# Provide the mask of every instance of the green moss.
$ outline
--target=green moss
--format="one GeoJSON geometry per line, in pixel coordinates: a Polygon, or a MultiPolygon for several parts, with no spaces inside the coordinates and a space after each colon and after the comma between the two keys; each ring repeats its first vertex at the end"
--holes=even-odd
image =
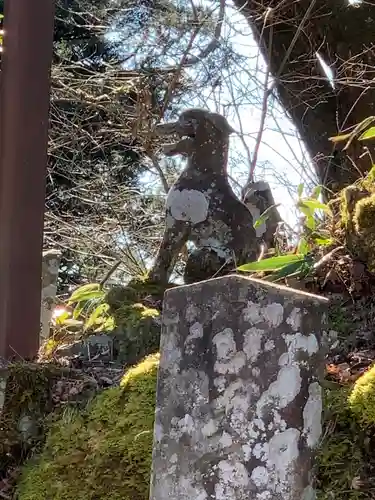
{"type": "Polygon", "coordinates": [[[116,359],[121,363],[131,365],[137,363],[138,361],[151,353],[155,352],[159,349],[161,328],[159,324],[154,320],[160,316],[159,310],[147,307],[140,303],[136,303],[129,305],[124,305],[118,308],[115,314],[117,327],[113,332],[115,336],[116,355],[116,359]]]}
{"type": "Polygon", "coordinates": [[[342,304],[333,303],[329,305],[328,314],[328,319],[329,329],[336,331],[340,334],[340,337],[343,337],[352,332],[353,328],[353,318],[351,310],[342,306],[342,304]]]}
{"type": "Polygon", "coordinates": [[[66,411],[61,419],[51,426],[44,450],[38,458],[33,460],[23,469],[18,488],[18,500],[85,500],[89,499],[102,500],[148,500],[151,462],[157,369],[159,360],[158,354],[149,357],[126,373],[120,387],[107,390],[95,398],[84,413],[80,414],[71,410],[66,411]]]}
{"type": "Polygon", "coordinates": [[[361,251],[360,253],[367,262],[367,267],[371,272],[375,272],[375,195],[373,195],[362,199],[356,204],[353,217],[354,228],[358,236],[359,244],[361,251]]]}
{"type": "Polygon", "coordinates": [[[344,499],[348,500],[367,499],[373,499],[371,491],[367,488],[354,488],[353,484],[358,479],[366,481],[372,476],[375,464],[375,457],[372,444],[375,436],[375,365],[367,371],[351,386],[338,387],[325,390],[325,430],[318,457],[318,483],[319,489],[318,500],[344,499]]]}
{"type": "Polygon", "coordinates": [[[0,418],[0,470],[4,471],[8,468],[19,464],[27,456],[31,449],[38,445],[44,438],[44,429],[46,417],[53,407],[51,399],[51,388],[58,375],[56,368],[28,363],[16,363],[1,371],[0,378],[3,382],[3,387],[2,391],[4,402],[0,418]]]}
{"type": "Polygon", "coordinates": [[[365,426],[375,426],[375,365],[368,370],[360,377],[356,381],[348,399],[351,410],[358,420],[365,426]]]}
{"type": "Polygon", "coordinates": [[[375,224],[375,195],[373,195],[359,200],[355,207],[354,214],[354,222],[356,231],[359,233],[370,230],[374,230],[375,224]]]}
{"type": "Polygon", "coordinates": [[[114,287],[109,290],[105,299],[109,306],[109,312],[113,316],[115,323],[115,328],[113,331],[115,338],[115,343],[116,359],[123,364],[130,365],[137,363],[141,359],[159,349],[160,339],[160,326],[155,322],[155,318],[159,317],[160,313],[157,309],[148,307],[145,299],[152,297],[154,301],[162,298],[164,291],[160,286],[149,282],[145,279],[132,280],[126,287],[118,286],[114,287]]]}
{"type": "Polygon", "coordinates": [[[331,389],[326,389],[324,395],[325,420],[323,438],[317,458],[317,464],[318,500],[331,500],[336,499],[355,500],[365,498],[371,498],[361,491],[352,488],[352,483],[355,477],[363,477],[367,464],[366,452],[364,442],[363,430],[359,427],[353,416],[348,400],[350,392],[350,387],[338,387],[331,389]]]}

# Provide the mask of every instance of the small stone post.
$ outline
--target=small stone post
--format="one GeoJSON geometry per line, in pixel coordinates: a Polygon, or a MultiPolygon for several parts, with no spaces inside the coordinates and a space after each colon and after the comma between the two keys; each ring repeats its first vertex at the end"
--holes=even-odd
{"type": "Polygon", "coordinates": [[[164,300],[160,367],[159,371],[150,500],[311,500],[315,498],[312,475],[314,451],[321,434],[322,403],[319,372],[322,367],[322,353],[320,347],[327,300],[309,294],[236,275],[231,275],[169,290],[164,300]]]}
{"type": "Polygon", "coordinates": [[[55,301],[57,289],[57,280],[61,256],[61,252],[57,250],[49,250],[43,252],[42,259],[42,281],[41,304],[41,320],[40,343],[48,339],[50,332],[50,326],[52,311],[55,301]]]}

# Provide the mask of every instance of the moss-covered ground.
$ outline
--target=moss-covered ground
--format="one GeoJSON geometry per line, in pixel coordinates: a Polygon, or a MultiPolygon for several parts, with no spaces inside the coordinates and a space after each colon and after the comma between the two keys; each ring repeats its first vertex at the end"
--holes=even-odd
{"type": "MultiPolygon", "coordinates": [[[[119,387],[109,389],[100,394],[89,404],[84,412],[68,409],[50,428],[44,449],[24,466],[17,490],[18,500],[82,500],[86,499],[105,500],[148,500],[157,371],[159,358],[157,354],[146,358],[140,363],[126,372],[119,387]]],[[[318,456],[317,472],[318,484],[318,500],[346,499],[344,500],[374,499],[373,471],[375,464],[375,450],[373,446],[375,433],[375,367],[369,370],[354,383],[332,384],[325,391],[325,418],[324,433],[318,456]]]]}
{"type": "Polygon", "coordinates": [[[148,357],[125,374],[120,387],[108,389],[94,399],[83,413],[67,409],[60,419],[53,424],[47,436],[46,444],[42,453],[28,462],[24,468],[17,489],[17,499],[22,500],[105,500],[147,500],[149,488],[157,371],[159,358],[157,354],[148,357]]]}
{"type": "Polygon", "coordinates": [[[350,500],[375,498],[375,453],[374,442],[375,434],[375,366],[368,370],[353,383],[347,383],[343,385],[333,384],[325,390],[325,418],[324,433],[318,457],[318,483],[319,489],[318,500],[346,499],[350,500]]]}

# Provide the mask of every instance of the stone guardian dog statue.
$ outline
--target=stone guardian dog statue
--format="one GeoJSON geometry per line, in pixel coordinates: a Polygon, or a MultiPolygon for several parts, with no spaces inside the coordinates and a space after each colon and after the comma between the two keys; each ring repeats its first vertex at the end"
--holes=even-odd
{"type": "Polygon", "coordinates": [[[195,247],[189,255],[184,275],[185,283],[191,283],[223,274],[246,262],[256,259],[257,243],[251,212],[237,197],[229,184],[227,172],[229,137],[233,130],[223,115],[200,109],[189,109],[181,114],[176,122],[159,125],[156,130],[159,135],[176,135],[181,139],[177,143],[165,146],[164,152],[167,156],[182,155],[187,156],[187,165],[169,191],[166,202],[165,227],[163,238],[152,270],[149,276],[149,280],[166,284],[174,267],[179,254],[185,243],[189,241],[195,247]]]}

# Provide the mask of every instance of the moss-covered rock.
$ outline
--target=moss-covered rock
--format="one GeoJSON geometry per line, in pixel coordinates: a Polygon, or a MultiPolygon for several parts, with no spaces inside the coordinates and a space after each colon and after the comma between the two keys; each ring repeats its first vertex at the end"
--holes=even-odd
{"type": "Polygon", "coordinates": [[[85,500],[89,499],[102,500],[148,500],[151,461],[157,372],[159,355],[152,355],[126,373],[120,387],[106,390],[92,401],[85,412],[67,410],[59,421],[53,424],[48,434],[45,447],[41,455],[28,463],[23,470],[18,486],[18,500],[85,500]]]}
{"type": "Polygon", "coordinates": [[[317,461],[318,469],[318,500],[347,499],[345,500],[373,499],[372,478],[375,467],[375,456],[373,450],[373,445],[375,438],[375,366],[366,372],[351,386],[339,386],[325,390],[325,430],[317,461]]]}
{"type": "Polygon", "coordinates": [[[147,307],[140,303],[128,305],[124,305],[116,311],[116,320],[117,326],[113,333],[115,341],[114,344],[116,351],[116,360],[123,364],[133,365],[146,356],[158,350],[160,342],[161,327],[157,319],[160,315],[159,311],[153,308],[147,307]]]}
{"type": "Polygon", "coordinates": [[[146,356],[158,350],[160,342],[160,337],[161,329],[158,320],[160,313],[158,309],[148,306],[147,297],[152,297],[156,302],[162,298],[164,290],[161,286],[148,282],[146,278],[143,280],[133,280],[126,286],[116,286],[111,288],[106,295],[105,299],[109,307],[109,312],[113,316],[115,324],[115,328],[112,333],[115,339],[115,356],[116,360],[123,364],[131,365],[136,363],[146,356]]]}
{"type": "Polygon", "coordinates": [[[352,185],[347,187],[340,192],[337,198],[333,201],[333,205],[338,207],[337,214],[344,232],[344,242],[354,257],[367,263],[367,267],[370,272],[375,272],[375,186],[374,178],[375,172],[374,168],[367,176],[358,180],[352,185]]]}
{"type": "Polygon", "coordinates": [[[365,426],[371,426],[375,428],[375,364],[361,376],[356,381],[348,399],[351,410],[358,420],[365,426]]]}
{"type": "Polygon", "coordinates": [[[363,477],[366,466],[365,452],[363,446],[363,433],[356,423],[348,402],[349,388],[339,386],[335,388],[326,389],[324,394],[325,426],[323,437],[317,458],[318,500],[354,500],[371,497],[363,496],[362,492],[352,488],[353,480],[358,477],[363,477]]]}
{"type": "Polygon", "coordinates": [[[367,266],[370,272],[375,272],[375,194],[371,195],[358,201],[355,206],[353,218],[354,226],[356,232],[363,246],[363,255],[367,262],[367,266]]]}
{"type": "Polygon", "coordinates": [[[0,370],[0,476],[6,473],[8,468],[18,465],[39,443],[44,441],[45,425],[45,419],[53,409],[52,394],[52,387],[59,375],[59,370],[52,366],[46,366],[29,363],[15,363],[0,370]]]}

